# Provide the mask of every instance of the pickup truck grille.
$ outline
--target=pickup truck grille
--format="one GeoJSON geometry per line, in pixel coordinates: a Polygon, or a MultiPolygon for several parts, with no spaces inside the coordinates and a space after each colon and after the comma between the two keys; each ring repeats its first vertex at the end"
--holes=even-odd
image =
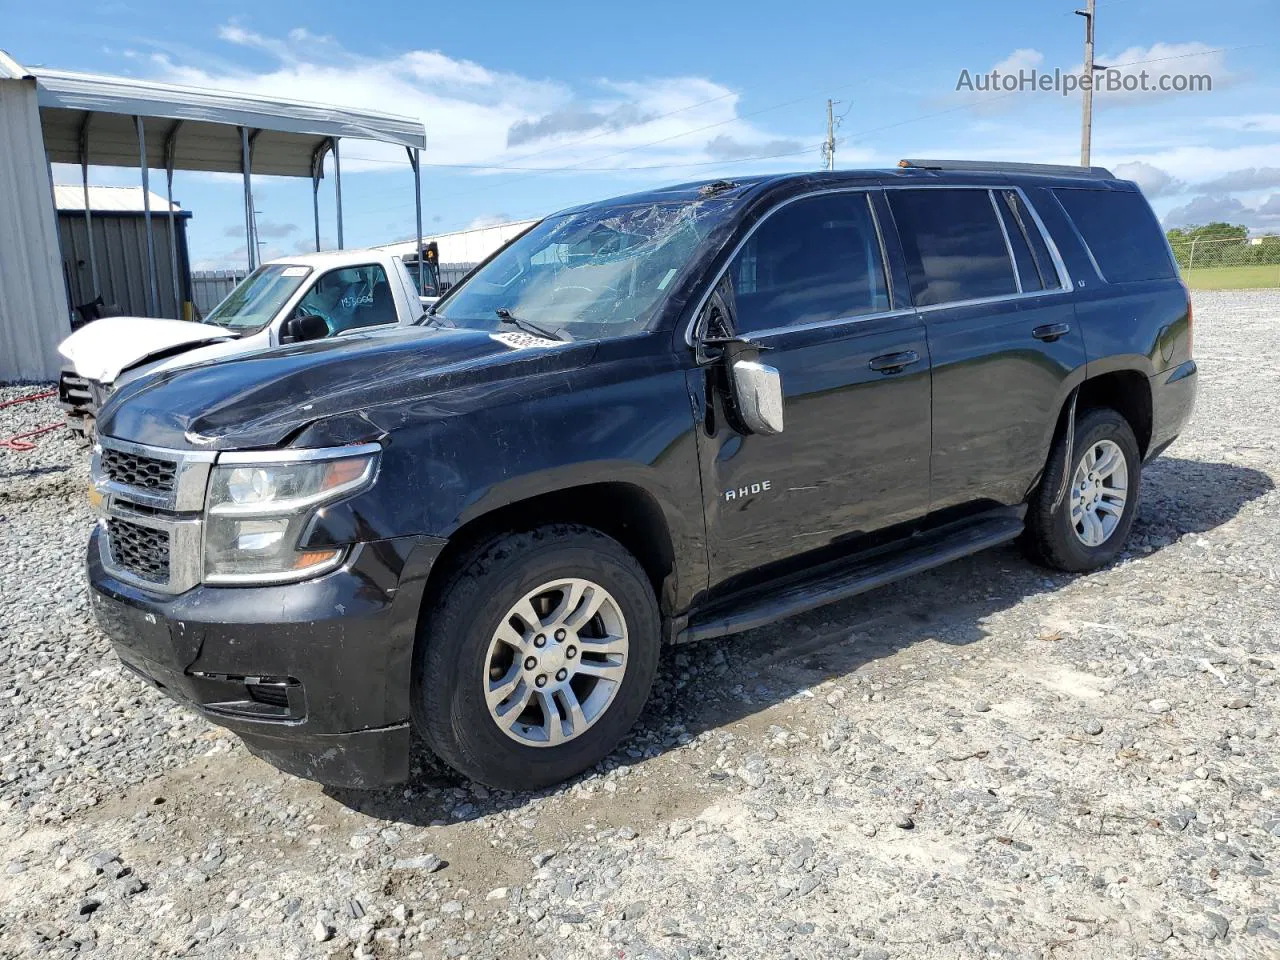
{"type": "Polygon", "coordinates": [[[107,532],[110,554],[116,565],[142,579],[162,584],[168,582],[170,571],[170,537],[166,531],[145,526],[115,517],[107,520],[107,532]]]}
{"type": "Polygon", "coordinates": [[[91,388],[87,379],[76,374],[70,370],[63,370],[60,375],[59,386],[59,401],[65,409],[75,412],[82,412],[93,411],[93,397],[91,388]]]}
{"type": "Polygon", "coordinates": [[[171,492],[174,488],[177,466],[175,461],[151,458],[115,449],[104,448],[101,455],[101,468],[106,477],[115,482],[131,487],[154,491],[171,492]]]}

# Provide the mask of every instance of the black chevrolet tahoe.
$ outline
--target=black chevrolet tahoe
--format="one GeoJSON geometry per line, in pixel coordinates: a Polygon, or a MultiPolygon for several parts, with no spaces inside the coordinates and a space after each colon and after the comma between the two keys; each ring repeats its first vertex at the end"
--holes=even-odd
{"type": "Polygon", "coordinates": [[[577,207],[546,218],[493,255],[403,335],[316,342],[149,376],[119,390],[102,410],[92,481],[100,512],[87,555],[93,609],[127,669],[242,738],[252,752],[288,772],[336,785],[378,786],[407,778],[412,733],[461,773],[513,791],[559,782],[606,758],[642,712],[663,646],[739,633],[1016,538],[1032,559],[1067,572],[1099,568],[1121,552],[1138,507],[1141,467],[1176,438],[1192,412],[1196,389],[1190,300],[1155,216],[1136,186],[1101,169],[906,160],[895,170],[766,176],[688,184],[577,207]]]}

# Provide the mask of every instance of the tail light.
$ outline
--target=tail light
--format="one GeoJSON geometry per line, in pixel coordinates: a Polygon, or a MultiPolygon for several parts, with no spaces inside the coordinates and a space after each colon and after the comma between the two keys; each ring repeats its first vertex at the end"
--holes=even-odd
{"type": "Polygon", "coordinates": [[[1194,356],[1193,349],[1194,330],[1193,313],[1193,303],[1190,288],[1184,280],[1183,285],[1187,300],[1187,352],[1189,360],[1194,356]]]}

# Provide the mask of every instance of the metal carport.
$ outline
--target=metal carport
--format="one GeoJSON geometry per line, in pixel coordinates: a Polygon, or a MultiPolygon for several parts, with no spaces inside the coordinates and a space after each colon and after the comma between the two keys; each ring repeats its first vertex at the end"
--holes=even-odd
{"type": "MultiPolygon", "coordinates": [[[[149,189],[149,169],[165,170],[170,203],[174,170],[241,173],[243,177],[247,259],[251,270],[257,262],[251,174],[311,177],[316,246],[320,244],[318,192],[326,153],[333,151],[338,246],[343,247],[340,139],[362,139],[404,146],[414,175],[417,234],[422,237],[420,155],[426,144],[423,123],[392,115],[115,77],[24,67],[0,50],[0,250],[0,380],[56,378],[59,365],[55,346],[69,331],[69,311],[57,253],[49,162],[80,164],[86,187],[89,165],[139,166],[144,193],[149,189]]],[[[148,238],[151,315],[158,313],[154,241],[148,238]]],[[[86,220],[93,214],[86,202],[86,220]]]]}

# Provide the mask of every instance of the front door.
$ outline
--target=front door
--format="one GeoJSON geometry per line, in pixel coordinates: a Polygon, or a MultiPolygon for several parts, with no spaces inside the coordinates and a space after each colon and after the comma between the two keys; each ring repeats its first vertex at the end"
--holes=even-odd
{"type": "Polygon", "coordinates": [[[743,435],[725,418],[725,379],[712,368],[704,371],[706,390],[694,390],[695,398],[705,404],[699,434],[713,586],[756,568],[922,516],[929,505],[930,365],[924,327],[915,312],[892,300],[870,191],[857,190],[814,195],[787,201],[762,220],[733,258],[727,270],[732,332],[760,345],[760,361],[780,370],[784,397],[785,430],[773,436],[743,435]]]}

